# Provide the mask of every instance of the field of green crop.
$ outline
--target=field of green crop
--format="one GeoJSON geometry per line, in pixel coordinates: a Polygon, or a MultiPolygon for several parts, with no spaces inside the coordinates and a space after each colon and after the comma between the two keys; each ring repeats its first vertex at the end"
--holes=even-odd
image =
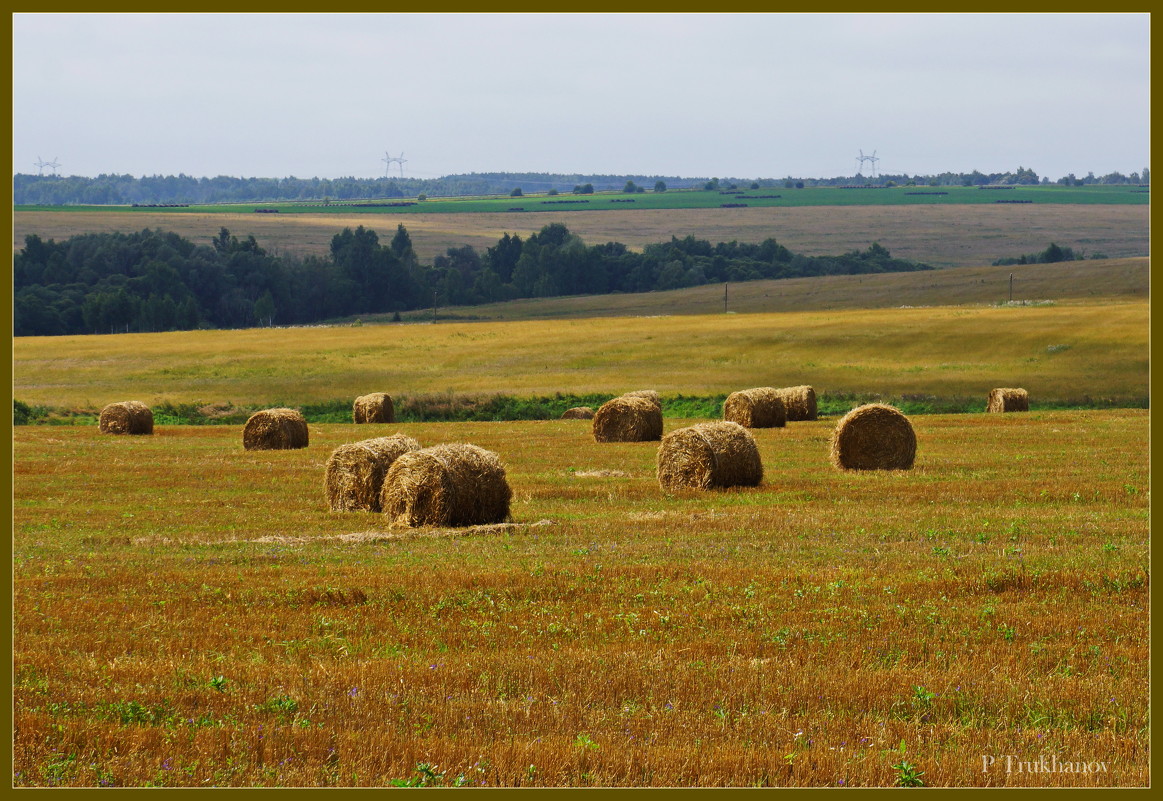
{"type": "MultiPolygon", "coordinates": [[[[215,213],[238,213],[241,208],[278,209],[279,213],[343,214],[484,213],[532,211],[703,209],[722,208],[725,204],[767,207],[899,205],[968,205],[1007,203],[1149,205],[1149,190],[1133,186],[1102,186],[1069,187],[1036,185],[998,188],[905,186],[882,188],[809,187],[801,189],[774,187],[731,191],[683,190],[639,193],[603,192],[590,195],[561,194],[554,197],[539,193],[513,197],[434,198],[418,202],[413,199],[361,200],[227,204],[165,208],[166,214],[215,213]]],[[[63,212],[113,210],[128,213],[157,213],[158,208],[142,207],[73,206],[69,207],[21,206],[20,211],[59,211],[63,212]]]]}

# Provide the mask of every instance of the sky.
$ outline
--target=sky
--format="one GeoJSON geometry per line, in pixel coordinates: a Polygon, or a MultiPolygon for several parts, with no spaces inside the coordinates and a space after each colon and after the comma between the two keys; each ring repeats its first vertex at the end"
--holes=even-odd
{"type": "Polygon", "coordinates": [[[400,175],[421,179],[468,172],[532,172],[728,178],[833,177],[856,173],[859,154],[876,154],[878,173],[1005,172],[1024,167],[1050,178],[1137,172],[1149,165],[1150,14],[418,14],[18,13],[13,15],[13,172],[37,173],[37,161],[56,160],[61,176],[102,174],[328,178],[400,175]]]}

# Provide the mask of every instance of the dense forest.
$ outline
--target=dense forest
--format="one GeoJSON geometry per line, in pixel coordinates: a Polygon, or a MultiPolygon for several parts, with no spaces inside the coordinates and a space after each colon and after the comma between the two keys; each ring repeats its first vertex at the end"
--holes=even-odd
{"type": "Polygon", "coordinates": [[[927,265],[896,259],[879,244],[839,255],[811,257],[793,253],[770,238],[758,244],[708,242],[691,236],[646,246],[640,254],[617,242],[588,246],[562,223],[553,223],[524,239],[507,233],[482,253],[469,246],[450,248],[429,265],[419,263],[403,224],[386,245],[371,228],[344,229],[333,237],[327,257],[272,256],[251,236],[240,240],[223,227],[210,245],[199,245],[172,232],[147,229],[135,233],[83,234],[58,242],[30,234],[13,262],[14,336],[158,331],[310,324],[354,315],[390,313],[439,305],[469,305],[519,298],[664,290],[711,283],[833,274],[858,274],[932,269],[927,265]]]}
{"type": "MultiPolygon", "coordinates": [[[[525,173],[479,173],[451,175],[433,179],[403,178],[258,178],[170,176],[141,176],[104,174],[94,177],[16,174],[13,183],[15,205],[156,205],[378,199],[426,196],[434,198],[485,195],[509,195],[516,187],[531,192],[570,192],[579,186],[590,186],[594,191],[623,190],[629,182],[642,187],[664,186],[669,189],[710,188],[733,184],[758,188],[859,185],[903,185],[958,186],[1050,184],[1050,178],[1039,177],[1032,169],[1022,168],[1001,173],[944,173],[929,176],[901,174],[867,177],[859,174],[826,179],[784,178],[749,179],[733,178],[684,178],[664,176],[525,173]]],[[[1058,185],[1149,184],[1149,171],[1145,168],[1142,173],[1076,176],[1071,174],[1055,181],[1058,185]]]]}

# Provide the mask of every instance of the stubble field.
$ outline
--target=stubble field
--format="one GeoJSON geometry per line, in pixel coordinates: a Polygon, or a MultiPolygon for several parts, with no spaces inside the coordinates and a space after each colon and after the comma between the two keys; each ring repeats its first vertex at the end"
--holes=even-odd
{"type": "MultiPolygon", "coordinates": [[[[655,443],[596,444],[585,421],[387,426],[313,425],[307,450],[245,453],[234,427],[159,427],[152,437],[102,437],[94,428],[20,427],[15,432],[15,525],[14,782],[21,786],[361,786],[399,782],[504,786],[878,786],[920,778],[926,785],[1142,786],[1148,783],[1148,415],[1144,410],[917,416],[918,458],[912,471],[846,473],[826,461],[832,419],[755,432],[765,467],[765,483],[754,489],[665,495],[654,480],[655,443]],[[328,513],[323,494],[323,461],[338,444],[399,431],[430,444],[468,440],[500,454],[513,490],[512,525],[480,529],[393,530],[375,513],[328,513]],[[1019,774],[1017,764],[1055,757],[1059,771],[1019,774]],[[984,755],[1000,760],[983,773],[984,755]]],[[[667,419],[667,431],[695,421],[667,419]]]]}
{"type": "MultiPolygon", "coordinates": [[[[1115,410],[914,416],[919,457],[912,471],[845,473],[826,457],[835,417],[755,432],[766,473],[760,488],[665,495],[654,478],[656,443],[595,444],[587,421],[313,425],[304,451],[244,452],[239,426],[158,426],[153,437],[103,437],[94,426],[18,426],[13,433],[13,783],[20,786],[761,786],[1145,786],[1149,784],[1149,412],[1115,410]],[[512,525],[470,529],[396,529],[376,514],[329,513],[323,491],[324,462],[337,445],[400,431],[428,444],[469,441],[499,453],[513,489],[512,525]]],[[[443,393],[660,390],[666,395],[807,382],[825,391],[983,395],[991,386],[1027,386],[1036,398],[1110,397],[1136,403],[1148,397],[1147,263],[1135,260],[731,285],[732,315],[719,315],[721,288],[458,311],[514,321],[15,340],[13,392],[22,401],[91,409],[113,400],[295,404],[377,391],[443,393]],[[996,308],[1012,270],[1022,299],[1053,298],[1055,305],[996,308]]],[[[391,217],[407,225],[423,261],[453,245],[491,246],[504,231],[526,233],[560,220],[591,243],[615,239],[635,246],[691,233],[712,241],[778,239],[793,250],[831,254],[879,241],[896,254],[942,266],[975,265],[1057,244],[1120,256],[1147,252],[1146,207],[813,208],[391,217]]],[[[369,216],[133,215],[134,227],[165,227],[206,243],[223,226],[282,252],[321,253],[342,225],[375,225],[369,216]]],[[[124,230],[126,216],[16,212],[16,230],[59,239],[82,230],[124,230]]],[[[667,417],[666,432],[699,421],[667,417]]]]}
{"type": "Polygon", "coordinates": [[[634,248],[692,234],[712,242],[759,242],[771,236],[791,250],[808,255],[835,255],[879,242],[896,257],[921,261],[937,267],[981,265],[1002,258],[1043,251],[1051,242],[1091,255],[1100,254],[1113,258],[1146,255],[1149,251],[1149,205],[1006,204],[969,206],[831,206],[772,208],[643,210],[449,214],[340,214],[171,213],[138,211],[15,211],[14,216],[14,249],[22,248],[27,233],[60,240],[79,233],[139,230],[148,227],[174,231],[200,244],[209,244],[223,226],[242,238],[252,233],[263,247],[278,253],[327,255],[332,237],[346,227],[364,226],[374,229],[383,241],[390,240],[400,223],[406,226],[419,259],[426,264],[451,247],[470,245],[482,253],[506,233],[528,236],[550,223],[561,222],[590,246],[615,240],[634,248]]]}

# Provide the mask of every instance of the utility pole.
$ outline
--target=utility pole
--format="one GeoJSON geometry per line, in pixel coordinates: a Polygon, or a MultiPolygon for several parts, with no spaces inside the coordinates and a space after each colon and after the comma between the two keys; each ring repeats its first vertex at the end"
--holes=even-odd
{"type": "Polygon", "coordinates": [[[724,313],[726,313],[728,309],[727,310],[728,302],[728,284],[729,283],[725,282],[724,287],[724,313]]]}
{"type": "Polygon", "coordinates": [[[432,320],[434,324],[437,322],[437,292],[435,289],[433,292],[433,316],[432,320]]]}
{"type": "Polygon", "coordinates": [[[397,163],[399,166],[401,180],[403,177],[403,164],[407,160],[403,158],[403,154],[402,150],[400,156],[396,157],[391,157],[389,152],[385,152],[385,157],[381,160],[385,162],[385,178],[390,177],[390,167],[392,163],[397,163]]]}
{"type": "Polygon", "coordinates": [[[1009,273],[1009,302],[1012,303],[1013,301],[1013,273],[1009,273]]]}

